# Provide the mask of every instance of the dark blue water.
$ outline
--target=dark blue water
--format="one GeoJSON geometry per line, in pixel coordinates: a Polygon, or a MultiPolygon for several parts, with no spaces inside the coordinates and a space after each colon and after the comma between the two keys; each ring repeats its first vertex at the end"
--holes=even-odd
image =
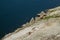
{"type": "Polygon", "coordinates": [[[30,20],[32,17],[36,16],[36,14],[42,11],[43,10],[44,10],[58,6],[60,6],[60,0],[0,0],[0,38],[4,36],[6,34],[13,31],[19,27],[23,24],[30,20]]]}

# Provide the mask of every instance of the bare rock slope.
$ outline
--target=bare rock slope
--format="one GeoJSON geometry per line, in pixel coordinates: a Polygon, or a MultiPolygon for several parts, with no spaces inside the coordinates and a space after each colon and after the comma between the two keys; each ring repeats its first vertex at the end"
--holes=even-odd
{"type": "Polygon", "coordinates": [[[22,25],[22,28],[17,28],[19,29],[15,30],[15,32],[7,34],[6,36],[1,39],[2,40],[60,40],[60,7],[55,7],[57,8],[50,9],[45,12],[43,10],[41,13],[37,14],[36,18],[35,16],[35,21],[32,17],[31,21],[26,23],[27,24],[22,25]]]}

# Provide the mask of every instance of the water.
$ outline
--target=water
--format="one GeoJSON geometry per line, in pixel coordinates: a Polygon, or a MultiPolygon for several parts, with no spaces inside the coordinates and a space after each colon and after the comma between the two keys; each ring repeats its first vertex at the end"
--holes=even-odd
{"type": "Polygon", "coordinates": [[[30,20],[32,17],[36,16],[36,14],[42,11],[43,10],[44,10],[58,6],[60,6],[60,0],[0,0],[0,38],[1,38],[8,33],[13,31],[18,28],[23,24],[30,20]]]}

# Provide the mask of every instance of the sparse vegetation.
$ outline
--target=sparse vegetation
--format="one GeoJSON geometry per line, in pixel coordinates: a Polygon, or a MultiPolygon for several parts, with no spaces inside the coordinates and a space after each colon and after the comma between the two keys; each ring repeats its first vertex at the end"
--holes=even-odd
{"type": "Polygon", "coordinates": [[[45,18],[42,19],[47,19],[48,20],[50,18],[55,18],[60,17],[60,15],[54,15],[50,16],[46,16],[45,18]]]}

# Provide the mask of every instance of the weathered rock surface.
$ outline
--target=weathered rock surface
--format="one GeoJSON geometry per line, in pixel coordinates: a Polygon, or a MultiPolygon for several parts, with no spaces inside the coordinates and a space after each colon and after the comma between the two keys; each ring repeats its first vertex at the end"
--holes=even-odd
{"type": "Polygon", "coordinates": [[[55,7],[57,8],[49,9],[47,12],[43,13],[45,12],[41,12],[41,13],[37,15],[37,18],[36,16],[34,21],[33,17],[30,22],[25,24],[24,24],[22,28],[18,28],[15,32],[7,34],[6,36],[1,39],[4,40],[60,40],[60,7],[55,7]]]}

